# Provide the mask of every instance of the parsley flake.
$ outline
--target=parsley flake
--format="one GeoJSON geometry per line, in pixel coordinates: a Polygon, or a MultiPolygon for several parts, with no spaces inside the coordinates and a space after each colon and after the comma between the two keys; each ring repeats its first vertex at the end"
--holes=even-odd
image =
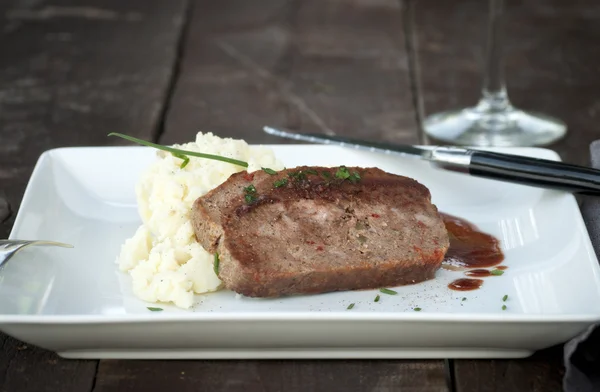
{"type": "Polygon", "coordinates": [[[326,171],[322,171],[321,174],[323,178],[327,179],[331,179],[331,177],[332,177],[330,172],[326,171]]]}
{"type": "Polygon", "coordinates": [[[385,288],[381,288],[379,291],[382,293],[390,295],[397,295],[397,293],[396,291],[385,288]]]}
{"type": "Polygon", "coordinates": [[[423,310],[419,307],[415,307],[413,310],[418,312],[419,311],[423,310]]]}
{"type": "Polygon", "coordinates": [[[318,172],[316,170],[312,169],[308,169],[304,171],[308,174],[314,175],[318,175],[318,172]]]}
{"type": "Polygon", "coordinates": [[[255,195],[251,194],[246,194],[244,198],[246,203],[249,204],[250,204],[257,200],[257,197],[255,195]]]}
{"type": "Polygon", "coordinates": [[[462,301],[466,301],[467,299],[468,298],[464,297],[463,296],[462,301]]]}
{"type": "Polygon", "coordinates": [[[302,171],[301,170],[297,172],[289,172],[288,175],[291,178],[298,180],[298,181],[307,179],[306,178],[306,174],[302,171]]]}
{"type": "Polygon", "coordinates": [[[289,179],[283,178],[275,181],[274,180],[273,186],[277,188],[287,185],[289,179]]]}
{"type": "Polygon", "coordinates": [[[501,270],[495,269],[497,270],[492,270],[490,273],[490,274],[495,276],[499,276],[504,274],[504,272],[505,271],[501,270]]]}
{"type": "Polygon", "coordinates": [[[255,186],[252,184],[248,185],[250,186],[244,187],[244,190],[245,194],[244,199],[247,204],[251,204],[255,201],[257,200],[256,191],[257,193],[255,186]]]}
{"type": "Polygon", "coordinates": [[[159,311],[163,311],[163,309],[162,308],[154,307],[147,307],[147,309],[154,312],[159,311]]]}
{"type": "Polygon", "coordinates": [[[374,300],[374,302],[379,302],[380,298],[380,295],[377,295],[374,300]]]}
{"type": "Polygon", "coordinates": [[[357,183],[361,178],[358,172],[353,172],[349,177],[348,179],[353,183],[357,183]]]}
{"type": "Polygon", "coordinates": [[[350,310],[354,308],[355,304],[356,303],[350,303],[352,304],[348,305],[347,310],[350,310]]]}
{"type": "Polygon", "coordinates": [[[270,175],[275,175],[278,173],[274,170],[269,168],[261,168],[263,171],[270,175]]]}
{"type": "Polygon", "coordinates": [[[502,310],[506,310],[507,308],[506,304],[505,306],[504,304],[502,307],[502,310]]]}
{"type": "Polygon", "coordinates": [[[508,295],[504,295],[502,299],[502,301],[506,301],[508,299],[508,295]]]}
{"type": "Polygon", "coordinates": [[[340,166],[336,172],[335,175],[336,178],[344,180],[350,177],[350,173],[346,167],[344,166],[340,166]]]}

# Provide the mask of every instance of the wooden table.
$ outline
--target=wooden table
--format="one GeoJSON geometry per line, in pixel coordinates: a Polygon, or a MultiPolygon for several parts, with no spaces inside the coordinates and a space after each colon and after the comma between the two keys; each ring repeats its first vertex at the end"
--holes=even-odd
{"type": "MultiPolygon", "coordinates": [[[[0,6],[0,238],[7,238],[35,161],[44,150],[61,146],[114,145],[123,141],[105,136],[115,130],[162,143],[187,142],[200,130],[240,138],[252,143],[282,143],[259,132],[264,124],[410,143],[419,142],[417,103],[422,101],[427,112],[474,104],[478,98],[480,82],[479,71],[487,12],[485,1],[475,0],[262,0],[258,1],[146,0],[4,0],[0,6]]],[[[64,360],[51,353],[0,334],[0,391],[146,391],[159,386],[180,391],[559,391],[563,372],[560,345],[523,360],[197,361],[64,360]]],[[[539,0],[507,3],[507,75],[510,95],[517,106],[559,116],[569,124],[569,135],[553,147],[566,161],[587,164],[589,143],[600,134],[595,120],[600,116],[600,45],[600,9],[594,0],[539,0]]]]}

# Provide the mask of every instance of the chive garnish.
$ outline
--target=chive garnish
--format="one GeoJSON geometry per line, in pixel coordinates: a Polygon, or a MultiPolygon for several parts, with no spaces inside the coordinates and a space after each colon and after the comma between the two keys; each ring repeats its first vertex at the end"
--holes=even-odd
{"type": "Polygon", "coordinates": [[[256,189],[254,185],[252,184],[251,184],[243,189],[247,193],[253,194],[256,193],[256,189]]]}
{"type": "Polygon", "coordinates": [[[190,156],[215,160],[225,162],[244,167],[248,167],[248,163],[243,161],[238,160],[231,158],[224,157],[216,155],[208,154],[197,152],[178,149],[153,143],[130,136],[118,133],[108,133],[108,136],[115,136],[146,146],[169,152],[173,154],[177,154],[186,156],[190,156]]]}
{"type": "Polygon", "coordinates": [[[347,308],[347,310],[348,310],[352,309],[355,305],[355,303],[351,303],[347,308]]]}
{"type": "Polygon", "coordinates": [[[374,300],[374,302],[379,302],[380,298],[380,295],[377,295],[374,300]]]}
{"type": "Polygon", "coordinates": [[[504,271],[502,270],[495,269],[497,270],[493,270],[489,273],[492,275],[497,276],[503,275],[504,271]]]}
{"type": "Polygon", "coordinates": [[[502,301],[506,301],[508,299],[508,295],[504,295],[502,299],[502,301]]]}
{"type": "Polygon", "coordinates": [[[181,169],[185,168],[189,162],[189,157],[179,153],[172,153],[173,156],[177,158],[182,159],[183,161],[180,166],[181,169]]]}
{"type": "Polygon", "coordinates": [[[163,311],[163,309],[162,308],[154,307],[147,307],[147,309],[154,312],[157,311],[163,311]]]}
{"type": "Polygon", "coordinates": [[[279,187],[285,186],[288,182],[289,181],[285,178],[284,178],[277,180],[273,182],[274,187],[278,188],[279,187]]]}
{"type": "Polygon", "coordinates": [[[392,295],[397,295],[397,293],[396,291],[385,288],[381,288],[379,291],[385,294],[392,295]]]}
{"type": "Polygon", "coordinates": [[[219,256],[218,252],[215,252],[214,256],[214,260],[213,267],[215,273],[218,277],[219,271],[219,265],[220,263],[219,256]]]}
{"type": "Polygon", "coordinates": [[[269,168],[261,168],[263,171],[270,175],[275,175],[278,173],[274,170],[269,168]]]}
{"type": "Polygon", "coordinates": [[[463,296],[462,301],[466,301],[466,299],[468,298],[464,297],[463,296]]]}
{"type": "Polygon", "coordinates": [[[419,307],[415,307],[413,310],[418,312],[419,311],[423,310],[419,307]]]}
{"type": "Polygon", "coordinates": [[[502,307],[502,310],[506,310],[507,308],[506,304],[505,306],[504,304],[502,307]]]}

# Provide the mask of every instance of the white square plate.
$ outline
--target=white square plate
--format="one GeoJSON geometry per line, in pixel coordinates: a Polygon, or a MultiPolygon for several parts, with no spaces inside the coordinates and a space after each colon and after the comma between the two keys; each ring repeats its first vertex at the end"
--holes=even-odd
{"type": "MultiPolygon", "coordinates": [[[[448,282],[463,276],[463,272],[440,270],[433,281],[397,288],[398,296],[384,295],[375,303],[376,290],[336,293],[280,299],[238,298],[229,290],[197,297],[197,305],[189,311],[161,305],[163,312],[152,312],[131,293],[129,276],[119,271],[115,259],[124,240],[132,235],[140,223],[135,202],[134,185],[143,169],[154,159],[154,150],[142,147],[67,148],[48,151],[41,156],[31,178],[10,237],[14,239],[49,239],[73,244],[75,249],[33,248],[23,250],[0,271],[0,330],[21,340],[58,352],[61,356],[75,358],[371,358],[525,357],[536,350],[566,341],[600,318],[600,269],[574,197],[568,194],[482,179],[435,169],[425,162],[328,146],[306,145],[273,145],[276,154],[288,168],[304,164],[377,166],[389,172],[410,176],[428,186],[440,211],[466,218],[501,241],[508,268],[503,276],[486,278],[483,288],[468,293],[448,290],[448,282]],[[356,304],[353,310],[345,310],[351,302],[356,304]]],[[[558,160],[556,153],[546,149],[517,148],[494,150],[558,160]]]]}

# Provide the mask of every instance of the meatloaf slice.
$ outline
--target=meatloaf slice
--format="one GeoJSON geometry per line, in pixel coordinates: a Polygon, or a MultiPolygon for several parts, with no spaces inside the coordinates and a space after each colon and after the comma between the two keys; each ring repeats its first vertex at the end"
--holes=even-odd
{"type": "Polygon", "coordinates": [[[197,239],[208,252],[218,252],[220,261],[218,273],[226,288],[247,296],[264,297],[386,287],[416,283],[433,278],[440,266],[449,245],[447,231],[427,188],[411,178],[388,173],[376,168],[332,168],[303,166],[278,172],[275,176],[262,171],[236,173],[222,184],[195,202],[192,211],[192,221],[197,239]]]}

